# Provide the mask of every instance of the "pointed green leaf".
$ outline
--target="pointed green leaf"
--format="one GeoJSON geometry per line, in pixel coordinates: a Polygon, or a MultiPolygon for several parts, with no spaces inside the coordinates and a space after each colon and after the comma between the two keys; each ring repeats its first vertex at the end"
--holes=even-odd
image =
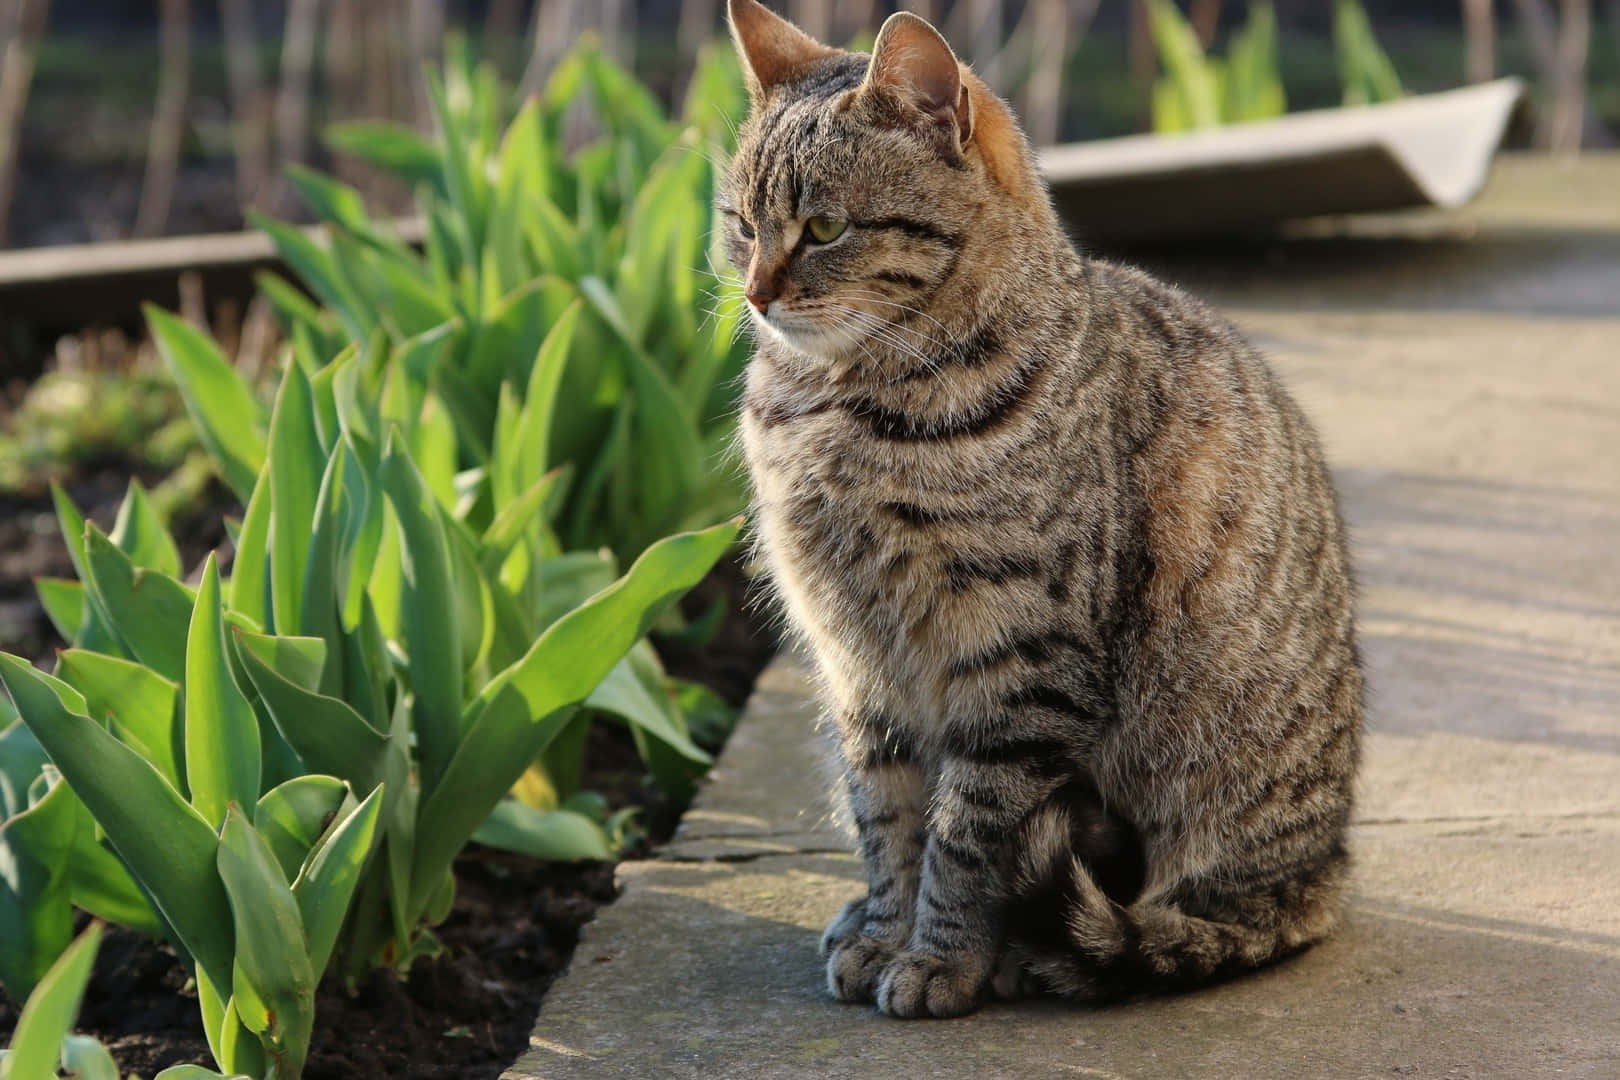
{"type": "Polygon", "coordinates": [[[35,585],[41,604],[59,635],[70,643],[77,644],[88,610],[85,588],[80,582],[53,578],[35,578],[35,585]]]}
{"type": "Polygon", "coordinates": [[[250,618],[262,628],[272,628],[270,584],[270,542],[272,485],[266,473],[260,477],[247,503],[233,561],[230,585],[230,608],[250,618]]]}
{"type": "Polygon", "coordinates": [[[109,539],[129,556],[136,566],[147,568],[178,578],[182,571],[179,553],[163,521],[138,480],[131,479],[125,498],[121,504],[109,539]]]}
{"type": "Polygon", "coordinates": [[[316,691],[325,664],[326,642],[318,638],[264,635],[246,630],[232,634],[239,648],[249,650],[264,664],[303,690],[316,691]]]}
{"type": "Polygon", "coordinates": [[[345,702],[306,689],[271,667],[263,658],[267,645],[252,640],[258,636],[238,631],[237,636],[245,645],[239,652],[250,679],[271,713],[277,728],[311,771],[347,779],[358,791],[369,791],[381,779],[382,759],[388,741],[345,702]]]}
{"type": "Polygon", "coordinates": [[[41,981],[38,989],[23,1006],[8,1055],[0,1063],[0,1080],[39,1080],[55,1076],[63,1042],[73,1027],[91,971],[102,933],[100,925],[93,925],[66,949],[41,981]]]}
{"type": "Polygon", "coordinates": [[[511,798],[501,800],[472,838],[479,843],[550,861],[611,860],[618,856],[602,826],[584,815],[568,810],[538,811],[511,798]]]}
{"type": "Polygon", "coordinates": [[[186,791],[183,772],[184,750],[183,734],[175,708],[179,687],[175,682],[164,678],[151,669],[124,659],[72,648],[59,654],[58,675],[84,695],[91,719],[110,722],[112,732],[152,763],[177,790],[186,791]]]}
{"type": "Polygon", "coordinates": [[[318,975],[326,966],[361,876],[375,845],[379,817],[384,797],[384,788],[380,785],[357,807],[333,827],[307,859],[292,886],[300,909],[307,938],[311,966],[318,975]]]}
{"type": "Polygon", "coordinates": [[[212,827],[175,790],[150,763],[87,717],[82,696],[65,683],[39,672],[22,660],[0,653],[0,676],[29,726],[137,880],[141,882],[192,957],[222,983],[230,970],[232,946],[228,906],[213,863],[218,840],[212,827]]]}
{"type": "Polygon", "coordinates": [[[295,878],[304,861],[335,819],[349,790],[343,781],[331,776],[312,774],[294,778],[276,787],[260,798],[254,811],[253,824],[274,855],[283,874],[289,881],[295,878]]]}
{"type": "Polygon", "coordinates": [[[418,132],[400,125],[362,122],[333,125],[325,130],[324,139],[331,148],[339,153],[352,155],[393,172],[411,188],[427,182],[444,192],[439,150],[418,132]]]}
{"type": "Polygon", "coordinates": [[[233,994],[239,1003],[247,999],[262,1005],[263,1009],[237,1009],[244,1022],[259,1036],[279,1076],[299,1077],[304,1064],[313,1022],[316,973],[311,964],[298,903],[263,838],[254,829],[240,808],[232,805],[224,824],[218,851],[218,870],[230,902],[236,939],[233,994]]]}
{"type": "Polygon", "coordinates": [[[96,603],[107,613],[111,626],[138,660],[172,682],[181,680],[184,672],[186,632],[194,602],[189,590],[173,578],[152,570],[139,568],[92,524],[87,527],[87,560],[90,572],[89,581],[96,603]]]}
{"type": "Polygon", "coordinates": [[[231,489],[244,501],[249,497],[265,458],[265,414],[244,379],[221,354],[213,341],[185,321],[148,304],[144,309],[150,330],[167,367],[177,383],[200,436],[231,489]]]}
{"type": "Polygon", "coordinates": [[[399,521],[404,589],[400,611],[402,635],[409,660],[411,686],[415,696],[411,725],[417,737],[423,792],[431,791],[454,753],[461,729],[462,674],[461,630],[457,623],[457,608],[449,546],[440,522],[438,504],[407,455],[392,446],[385,454],[382,466],[382,482],[399,521]]]}
{"type": "Polygon", "coordinates": [[[188,632],[185,673],[185,762],[191,801],[204,818],[216,826],[223,822],[228,805],[253,806],[258,798],[261,775],[261,749],[258,722],[250,702],[235,682],[227,659],[217,566],[211,554],[206,562],[188,632]]]}
{"type": "Polygon", "coordinates": [[[413,874],[412,912],[427,903],[426,886],[437,879],[533,757],[567,720],[572,707],[582,702],[671,602],[700,580],[730,545],[741,525],[741,518],[703,531],[669,537],[650,547],[621,579],[551,626],[522,659],[493,679],[469,706],[467,732],[440,784],[427,797],[420,813],[413,874]]]}
{"type": "Polygon", "coordinates": [[[269,468],[271,495],[270,543],[271,589],[274,628],[282,634],[302,633],[301,600],[316,503],[328,457],[320,445],[309,382],[299,365],[290,364],[284,375],[272,417],[269,468]]]}

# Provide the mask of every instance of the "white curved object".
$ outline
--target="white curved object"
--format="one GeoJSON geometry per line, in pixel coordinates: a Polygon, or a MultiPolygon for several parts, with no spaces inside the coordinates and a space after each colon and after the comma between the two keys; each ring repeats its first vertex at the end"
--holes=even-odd
{"type": "Polygon", "coordinates": [[[1415,96],[1385,104],[1301,112],[1272,120],[1175,135],[1142,135],[1046,148],[1040,162],[1068,222],[1080,232],[1147,234],[1212,231],[1308,216],[1426,206],[1457,207],[1478,193],[1525,87],[1521,79],[1509,78],[1456,90],[1415,96]]]}

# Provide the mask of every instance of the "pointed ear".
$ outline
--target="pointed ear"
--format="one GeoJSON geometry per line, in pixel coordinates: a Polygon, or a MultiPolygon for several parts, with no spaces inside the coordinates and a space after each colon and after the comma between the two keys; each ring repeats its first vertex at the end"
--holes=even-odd
{"type": "Polygon", "coordinates": [[[960,67],[949,45],[934,27],[920,17],[908,12],[897,12],[885,21],[874,44],[873,55],[863,89],[883,93],[918,111],[941,127],[954,128],[961,146],[966,146],[972,134],[972,112],[968,90],[963,81],[960,67]]]}
{"type": "Polygon", "coordinates": [[[728,0],[728,21],[732,37],[737,49],[751,97],[757,100],[769,93],[774,87],[797,77],[813,62],[836,54],[840,51],[821,44],[755,0],[728,0]]]}

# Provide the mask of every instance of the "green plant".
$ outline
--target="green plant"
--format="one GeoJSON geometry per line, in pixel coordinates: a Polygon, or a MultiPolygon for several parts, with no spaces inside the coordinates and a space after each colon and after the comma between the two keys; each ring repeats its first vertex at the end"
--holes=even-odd
{"type": "Polygon", "coordinates": [[[427,476],[454,476],[454,441],[430,424],[415,425],[427,469],[419,468],[391,409],[420,420],[433,403],[372,393],[367,358],[355,347],[310,372],[301,353],[291,356],[261,436],[254,404],[206,335],[155,309],[150,328],[169,362],[184,373],[206,440],[226,475],[253,476],[228,580],[210,556],[196,589],[178,581],[179,557],[140,489],[132,486],[115,538],[101,533],[58,491],[58,513],[81,581],[40,583],[51,615],[71,643],[51,677],[16,658],[0,656],[0,673],[20,716],[155,908],[156,918],[195,965],[204,1022],[216,1059],[226,1070],[296,1078],[307,1046],[315,981],[330,957],[351,978],[378,964],[402,969],[437,946],[429,927],[448,913],[454,856],[485,825],[559,858],[612,857],[612,838],[602,822],[571,809],[535,815],[497,806],[529,762],[566,731],[587,700],[626,716],[641,737],[696,765],[708,762],[670,712],[629,700],[662,675],[644,670],[641,639],[660,612],[706,572],[735,536],[737,522],[657,542],[616,582],[609,559],[560,557],[544,516],[558,475],[542,475],[477,534],[443,507],[427,476]]]}
{"type": "Polygon", "coordinates": [[[506,124],[508,98],[490,67],[473,69],[459,43],[452,43],[442,77],[430,73],[437,138],[386,125],[346,125],[329,132],[331,146],[391,171],[416,190],[425,233],[420,253],[368,216],[357,192],[326,176],[296,169],[292,181],[327,228],[324,245],[276,221],[258,220],[320,307],[271,274],[260,279],[292,336],[322,358],[349,344],[366,351],[401,394],[433,396],[453,425],[461,483],[437,492],[468,526],[483,529],[498,512],[515,468],[575,467],[555,492],[557,531],[568,548],[606,548],[631,559],[657,537],[724,517],[742,504],[735,471],[721,461],[733,432],[735,382],[747,352],[736,339],[741,311],[708,248],[714,166],[744,101],[730,50],[714,50],[698,69],[680,122],[670,120],[650,93],[588,40],[562,61],[542,94],[526,102],[506,124]],[[540,342],[565,316],[571,319],[569,340],[537,371],[540,342]],[[600,134],[570,152],[567,145],[586,101],[600,134]]]}
{"type": "MultiPolygon", "coordinates": [[[[69,1080],[120,1080],[116,1065],[107,1049],[95,1038],[71,1034],[103,932],[100,924],[92,924],[60,956],[41,979],[35,991],[27,998],[9,1049],[0,1050],[0,1080],[33,1080],[61,1075],[69,1080]]],[[[155,1080],[248,1080],[238,1075],[229,1077],[191,1064],[166,1068],[155,1080]]],[[[140,1080],[132,1074],[126,1080],[140,1080]]]]}
{"type": "Polygon", "coordinates": [[[1206,56],[1194,29],[1170,0],[1152,0],[1149,7],[1150,26],[1165,73],[1153,88],[1153,121],[1156,132],[1173,132],[1273,118],[1286,112],[1286,99],[1279,73],[1276,17],[1271,3],[1250,3],[1247,24],[1231,39],[1226,60],[1206,56]]]}
{"type": "MultiPolygon", "coordinates": [[[[486,664],[504,664],[560,611],[558,596],[580,599],[611,581],[621,564],[673,529],[702,526],[737,510],[737,473],[719,460],[733,437],[734,389],[746,352],[736,341],[738,305],[700,319],[703,308],[722,305],[726,284],[703,266],[711,213],[712,159],[743,101],[731,50],[715,50],[695,74],[682,126],[670,121],[647,92],[588,43],[566,58],[543,95],[527,102],[502,133],[504,97],[490,69],[473,70],[454,44],[442,79],[430,77],[440,130],[437,143],[408,130],[374,125],[338,128],[332,142],[416,182],[427,230],[421,253],[368,217],[357,192],[317,173],[296,170],[292,179],[327,225],[325,245],[274,221],[260,222],[320,305],[275,276],[262,277],[326,419],[374,446],[386,424],[417,463],[459,549],[493,529],[503,529],[503,562],[488,567],[497,635],[486,664]],[[589,99],[604,133],[570,154],[563,149],[570,104],[589,99]]],[[[272,411],[199,335],[156,334],[203,441],[240,497],[248,500],[265,457],[272,411]]],[[[589,712],[625,719],[659,785],[681,797],[708,760],[685,736],[684,689],[667,680],[651,647],[641,642],[590,698],[589,712]],[[663,729],[683,738],[648,736],[663,729]]],[[[524,803],[537,813],[563,809],[574,791],[589,713],[574,721],[518,788],[524,803]]],[[[375,553],[386,580],[399,555],[392,532],[384,529],[375,553]]],[[[383,630],[394,633],[395,593],[373,589],[383,630]]],[[[352,622],[358,597],[350,594],[344,612],[352,622]]]]}
{"type": "Polygon", "coordinates": [[[1379,44],[1360,0],[1335,0],[1334,35],[1344,105],[1349,106],[1380,103],[1399,99],[1404,92],[1393,64],[1379,44]]]}

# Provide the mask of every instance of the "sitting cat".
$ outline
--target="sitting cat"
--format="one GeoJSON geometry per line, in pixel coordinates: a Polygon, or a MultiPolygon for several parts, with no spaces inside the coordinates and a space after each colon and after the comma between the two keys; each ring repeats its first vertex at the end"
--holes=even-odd
{"type": "Polygon", "coordinates": [[[730,0],[730,19],[753,103],[718,199],[729,257],[743,275],[758,347],[747,372],[741,431],[754,488],[759,544],[790,622],[808,643],[839,739],[869,890],[834,919],[824,938],[831,992],[899,1017],[963,1015],[990,992],[1037,989],[1089,999],[1190,985],[1272,962],[1323,938],[1337,922],[1363,696],[1343,527],[1319,445],[1308,422],[1253,347],[1211,309],[1140,272],[1081,256],[1064,234],[1016,119],[924,20],[902,12],[885,22],[870,57],[823,46],[753,0],[730,0]]]}

